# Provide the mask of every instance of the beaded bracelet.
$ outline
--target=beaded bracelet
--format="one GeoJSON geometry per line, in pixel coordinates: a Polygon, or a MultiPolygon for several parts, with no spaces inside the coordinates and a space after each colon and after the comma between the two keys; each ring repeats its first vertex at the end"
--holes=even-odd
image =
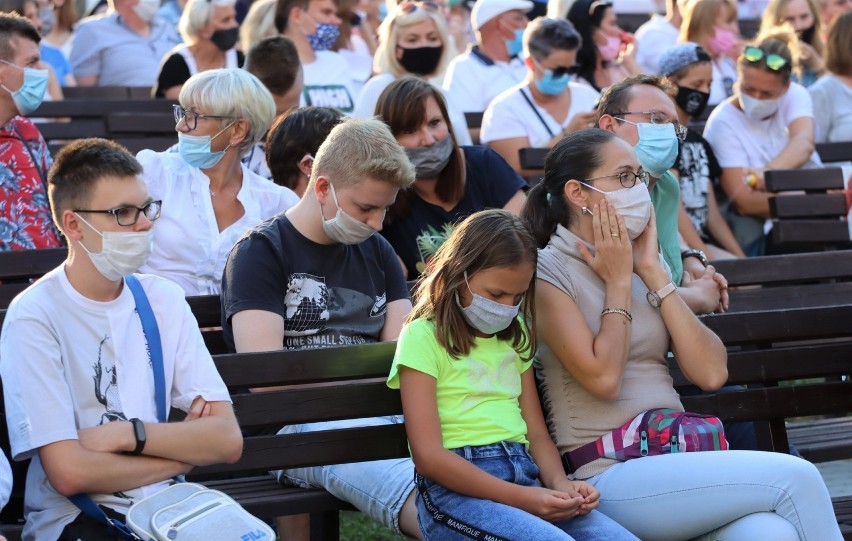
{"type": "Polygon", "coordinates": [[[601,313],[601,317],[602,317],[608,314],[619,314],[625,317],[628,321],[632,323],[632,315],[626,310],[622,308],[605,308],[601,313]]]}

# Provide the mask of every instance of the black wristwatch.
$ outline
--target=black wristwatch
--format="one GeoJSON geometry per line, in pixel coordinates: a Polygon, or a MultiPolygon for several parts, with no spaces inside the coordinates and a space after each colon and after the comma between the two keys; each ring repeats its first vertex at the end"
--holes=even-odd
{"type": "Polygon", "coordinates": [[[688,257],[694,257],[698,259],[702,263],[705,268],[709,265],[709,261],[704,252],[698,249],[689,249],[681,252],[681,256],[682,260],[688,257]]]}
{"type": "Polygon", "coordinates": [[[129,420],[132,424],[136,441],[136,446],[132,453],[134,455],[138,455],[142,453],[146,443],[146,433],[143,421],[138,418],[133,418],[129,420]]]}

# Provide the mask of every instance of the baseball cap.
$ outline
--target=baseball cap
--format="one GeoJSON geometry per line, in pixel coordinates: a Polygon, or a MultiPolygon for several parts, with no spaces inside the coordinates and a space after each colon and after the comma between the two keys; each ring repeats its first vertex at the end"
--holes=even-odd
{"type": "Polygon", "coordinates": [[[476,0],[471,12],[471,23],[474,30],[478,30],[486,23],[497,16],[508,11],[515,10],[520,10],[526,13],[531,10],[534,6],[533,2],[529,0],[476,0]]]}
{"type": "Polygon", "coordinates": [[[688,66],[700,62],[710,62],[711,58],[707,52],[696,43],[687,42],[668,49],[661,57],[659,63],[660,73],[664,75],[669,76],[688,66]]]}

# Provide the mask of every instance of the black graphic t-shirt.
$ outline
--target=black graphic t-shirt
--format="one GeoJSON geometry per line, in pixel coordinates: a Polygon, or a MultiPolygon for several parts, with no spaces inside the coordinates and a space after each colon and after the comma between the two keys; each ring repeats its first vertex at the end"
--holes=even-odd
{"type": "Polygon", "coordinates": [[[681,197],[686,211],[695,228],[704,240],[709,240],[709,234],[706,227],[708,218],[708,184],[714,182],[714,187],[723,172],[708,142],[699,134],[692,130],[688,130],[686,139],[681,148],[675,167],[680,172],[680,179],[681,197]]]}
{"type": "Polygon", "coordinates": [[[348,345],[378,341],[385,321],[387,303],[408,297],[408,290],[397,258],[386,240],[375,234],[358,245],[331,244],[324,245],[313,242],[298,232],[286,216],[282,213],[251,230],[236,244],[229,255],[223,276],[222,289],[223,323],[224,336],[229,348],[234,349],[231,317],[242,310],[262,310],[276,313],[284,318],[284,349],[296,349],[348,345]]]}
{"type": "Polygon", "coordinates": [[[503,208],[518,191],[526,186],[523,180],[499,154],[489,148],[480,146],[462,146],[466,164],[466,181],[464,194],[456,206],[449,211],[413,196],[410,212],[405,219],[385,225],[381,232],[402,259],[408,270],[408,278],[413,279],[420,275],[437,249],[448,237],[454,225],[474,212],[489,208],[503,208]]]}

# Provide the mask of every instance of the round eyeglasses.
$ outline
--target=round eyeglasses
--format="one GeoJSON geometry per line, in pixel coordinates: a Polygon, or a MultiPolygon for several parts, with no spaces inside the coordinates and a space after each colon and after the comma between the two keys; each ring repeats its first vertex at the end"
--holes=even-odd
{"type": "Polygon", "coordinates": [[[636,185],[636,181],[641,182],[647,186],[649,179],[649,173],[641,169],[637,174],[631,171],[625,171],[616,174],[584,179],[582,182],[588,182],[601,179],[614,178],[618,178],[621,185],[625,188],[631,188],[636,185]]]}
{"type": "Polygon", "coordinates": [[[156,200],[148,203],[142,207],[138,207],[130,205],[104,210],[78,209],[72,210],[77,213],[90,213],[111,214],[115,217],[116,221],[119,226],[131,226],[136,224],[139,218],[140,214],[144,214],[147,219],[152,222],[156,220],[160,217],[162,200],[156,200]]]}
{"type": "Polygon", "coordinates": [[[200,114],[191,109],[184,109],[181,105],[175,104],[173,106],[173,111],[175,122],[178,123],[182,120],[184,120],[186,126],[189,131],[193,131],[197,126],[198,118],[214,119],[221,120],[233,119],[234,117],[229,116],[209,115],[200,114]]]}

